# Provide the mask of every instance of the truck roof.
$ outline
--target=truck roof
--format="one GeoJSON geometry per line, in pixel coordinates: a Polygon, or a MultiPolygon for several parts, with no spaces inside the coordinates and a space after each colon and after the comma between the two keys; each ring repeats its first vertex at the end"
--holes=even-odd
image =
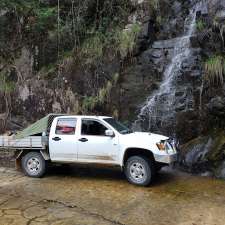
{"type": "Polygon", "coordinates": [[[96,118],[103,119],[109,118],[113,118],[112,117],[106,116],[97,116],[89,115],[91,116],[85,115],[65,115],[61,116],[57,116],[57,118],[69,118],[73,117],[78,118],[94,118],[92,119],[96,118]]]}
{"type": "Polygon", "coordinates": [[[91,116],[85,115],[71,115],[59,114],[55,114],[51,113],[53,114],[49,114],[41,119],[32,124],[23,130],[19,132],[16,136],[17,139],[22,138],[29,136],[41,134],[43,132],[49,133],[51,125],[55,117],[56,118],[72,118],[70,117],[79,118],[97,118],[102,119],[111,118],[113,117],[103,116],[97,116],[89,115],[91,116]]]}

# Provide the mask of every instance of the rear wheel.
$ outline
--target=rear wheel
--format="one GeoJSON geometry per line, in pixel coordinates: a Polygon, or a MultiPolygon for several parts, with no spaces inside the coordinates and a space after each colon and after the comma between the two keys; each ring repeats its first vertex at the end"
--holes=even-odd
{"type": "Polygon", "coordinates": [[[27,176],[38,178],[43,176],[46,170],[46,162],[41,154],[42,153],[36,152],[31,152],[22,157],[22,163],[21,161],[22,167],[22,168],[24,172],[27,176]]]}
{"type": "Polygon", "coordinates": [[[133,156],[129,158],[128,159],[125,165],[125,174],[127,178],[128,181],[133,184],[143,186],[148,186],[151,182],[153,179],[155,172],[154,166],[154,162],[150,159],[144,156],[133,156]]]}

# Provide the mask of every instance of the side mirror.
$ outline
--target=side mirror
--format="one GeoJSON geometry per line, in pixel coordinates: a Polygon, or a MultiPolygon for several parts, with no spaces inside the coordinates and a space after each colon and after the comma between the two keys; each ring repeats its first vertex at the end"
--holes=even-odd
{"type": "Polygon", "coordinates": [[[111,130],[106,130],[105,133],[106,136],[110,137],[114,137],[115,135],[113,131],[111,130]]]}

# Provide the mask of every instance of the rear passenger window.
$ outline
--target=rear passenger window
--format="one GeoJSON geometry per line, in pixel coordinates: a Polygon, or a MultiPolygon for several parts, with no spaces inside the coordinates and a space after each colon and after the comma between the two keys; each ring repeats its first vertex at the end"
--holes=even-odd
{"type": "Polygon", "coordinates": [[[71,135],[75,134],[77,119],[67,118],[65,119],[61,118],[63,119],[58,119],[55,133],[59,135],[71,135]]]}

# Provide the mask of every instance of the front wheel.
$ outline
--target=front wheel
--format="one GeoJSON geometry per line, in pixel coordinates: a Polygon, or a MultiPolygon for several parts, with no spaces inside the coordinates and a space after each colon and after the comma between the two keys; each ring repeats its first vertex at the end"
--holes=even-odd
{"type": "Polygon", "coordinates": [[[125,174],[126,176],[128,181],[133,184],[141,186],[148,186],[151,182],[153,180],[154,172],[154,162],[150,159],[144,156],[133,156],[129,158],[128,159],[125,165],[125,174]]]}
{"type": "Polygon", "coordinates": [[[41,153],[37,152],[31,152],[23,156],[21,164],[22,164],[22,168],[24,172],[27,176],[38,178],[42,177],[44,175],[46,168],[46,162],[41,153]]]}

